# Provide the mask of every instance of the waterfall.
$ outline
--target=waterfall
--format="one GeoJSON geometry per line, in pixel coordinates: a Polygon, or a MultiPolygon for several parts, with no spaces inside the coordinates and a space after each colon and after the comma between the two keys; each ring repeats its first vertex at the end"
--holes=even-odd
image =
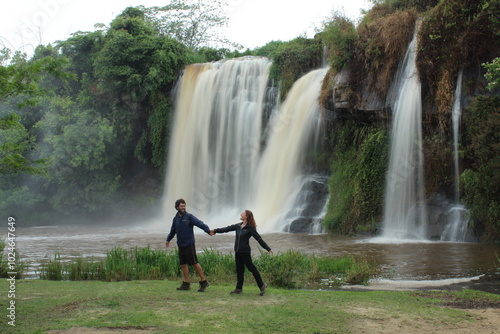
{"type": "Polygon", "coordinates": [[[185,198],[189,209],[212,227],[235,223],[243,209],[249,209],[254,212],[260,231],[280,231],[280,219],[293,203],[302,178],[301,158],[308,147],[306,143],[315,142],[320,119],[317,100],[319,95],[321,82],[327,70],[314,71],[300,79],[295,83],[279,110],[272,112],[271,119],[267,119],[271,109],[269,105],[273,98],[269,98],[268,75],[271,62],[267,58],[245,57],[215,63],[190,65],[186,68],[178,86],[175,115],[170,141],[164,200],[164,216],[168,219],[175,214],[174,203],[177,198],[185,198]]]}
{"type": "Polygon", "coordinates": [[[393,118],[389,164],[386,181],[382,238],[402,240],[408,239],[413,240],[420,240],[425,238],[426,228],[426,210],[424,194],[423,160],[422,145],[422,123],[421,89],[416,66],[416,57],[417,29],[415,29],[414,36],[407,49],[401,69],[398,74],[402,76],[395,79],[398,84],[396,98],[393,108],[393,118]]]}
{"type": "Polygon", "coordinates": [[[259,215],[269,220],[264,225],[264,230],[277,230],[278,225],[282,225],[288,213],[292,210],[295,200],[307,179],[304,174],[302,168],[308,148],[314,149],[314,144],[318,142],[318,137],[321,119],[319,111],[318,99],[321,89],[321,83],[328,70],[320,69],[308,73],[294,83],[279,111],[270,122],[270,132],[267,145],[261,159],[252,191],[254,202],[253,206],[259,210],[259,215]]]}
{"type": "Polygon", "coordinates": [[[459,188],[459,162],[458,145],[460,129],[461,115],[462,111],[461,104],[461,96],[462,80],[463,72],[461,69],[458,74],[457,82],[455,91],[453,108],[452,111],[452,119],[453,137],[454,159],[455,185],[455,200],[457,203],[460,201],[459,188]]]}
{"type": "Polygon", "coordinates": [[[461,104],[461,91],[463,70],[460,70],[458,74],[454,98],[454,102],[452,112],[452,120],[454,157],[455,195],[455,203],[450,209],[447,224],[441,236],[441,241],[452,241],[461,242],[465,241],[467,234],[467,226],[469,219],[469,211],[461,205],[460,201],[459,180],[459,149],[458,144],[460,131],[461,115],[462,111],[461,104]]]}
{"type": "Polygon", "coordinates": [[[260,154],[260,144],[262,132],[262,114],[268,76],[271,63],[267,58],[241,58],[214,63],[190,65],[186,68],[179,84],[176,100],[175,118],[173,124],[169,152],[165,189],[165,215],[173,218],[175,200],[182,197],[187,201],[189,209],[201,216],[217,212],[233,207],[244,210],[243,203],[248,203],[248,190],[252,182],[260,154]]]}

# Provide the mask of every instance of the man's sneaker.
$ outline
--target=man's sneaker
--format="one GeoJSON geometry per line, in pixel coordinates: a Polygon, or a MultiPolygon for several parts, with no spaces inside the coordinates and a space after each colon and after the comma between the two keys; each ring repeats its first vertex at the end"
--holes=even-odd
{"type": "Polygon", "coordinates": [[[232,291],[231,290],[230,294],[241,294],[242,293],[242,289],[236,289],[232,291]]]}
{"type": "Polygon", "coordinates": [[[260,296],[263,296],[264,295],[266,291],[267,285],[265,282],[262,287],[260,289],[260,296]]]}
{"type": "Polygon", "coordinates": [[[190,283],[188,282],[182,282],[181,286],[176,289],[178,290],[190,290],[190,283]]]}
{"type": "Polygon", "coordinates": [[[197,290],[200,292],[204,292],[206,288],[210,285],[208,281],[206,280],[202,281],[199,282],[200,288],[197,290]]]}

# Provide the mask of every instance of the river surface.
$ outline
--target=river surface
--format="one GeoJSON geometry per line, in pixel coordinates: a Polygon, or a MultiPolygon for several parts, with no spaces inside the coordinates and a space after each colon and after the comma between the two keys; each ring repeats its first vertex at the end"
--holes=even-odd
{"type": "MultiPolygon", "coordinates": [[[[320,256],[340,256],[349,255],[375,260],[382,268],[381,279],[422,281],[427,280],[439,280],[476,277],[482,275],[499,271],[500,245],[489,245],[473,243],[438,242],[382,242],[366,237],[351,237],[320,234],[313,235],[281,233],[261,234],[275,253],[290,250],[295,250],[320,256]]],[[[25,271],[26,278],[36,278],[39,265],[45,260],[53,259],[56,251],[64,262],[80,256],[86,257],[105,258],[107,252],[114,247],[120,247],[125,249],[142,248],[149,245],[152,249],[162,249],[168,252],[173,252],[176,246],[167,249],[164,244],[169,228],[148,227],[120,228],[102,227],[53,226],[47,227],[17,228],[16,233],[16,247],[21,259],[29,264],[29,268],[25,271]]],[[[204,248],[210,248],[231,254],[234,241],[234,233],[222,234],[210,236],[200,231],[196,233],[197,250],[202,252],[204,248]]],[[[258,254],[259,245],[252,238],[251,243],[254,254],[258,254]]]]}

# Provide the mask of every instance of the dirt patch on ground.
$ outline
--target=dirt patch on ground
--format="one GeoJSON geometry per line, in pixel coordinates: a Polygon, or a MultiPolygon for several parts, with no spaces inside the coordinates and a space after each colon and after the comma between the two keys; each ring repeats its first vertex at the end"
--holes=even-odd
{"type": "Polygon", "coordinates": [[[456,323],[432,323],[425,319],[410,319],[396,316],[392,317],[385,314],[383,310],[361,308],[350,310],[360,316],[360,319],[355,321],[352,329],[352,333],[380,334],[398,334],[402,333],[411,334],[419,334],[424,333],[428,334],[435,333],[455,334],[456,333],[463,334],[480,333],[484,334],[497,333],[500,326],[500,310],[497,308],[475,309],[467,309],[463,311],[467,311],[470,319],[456,323]]]}

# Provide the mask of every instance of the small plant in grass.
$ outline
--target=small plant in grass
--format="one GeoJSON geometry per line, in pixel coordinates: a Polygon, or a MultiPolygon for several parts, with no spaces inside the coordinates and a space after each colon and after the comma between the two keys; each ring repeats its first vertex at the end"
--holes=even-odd
{"type": "Polygon", "coordinates": [[[349,284],[360,284],[367,285],[369,281],[370,277],[374,276],[374,271],[375,265],[364,259],[360,259],[362,260],[353,261],[352,265],[346,270],[346,275],[345,282],[349,284]]]}
{"type": "Polygon", "coordinates": [[[203,268],[205,274],[209,277],[212,282],[232,282],[235,278],[235,262],[233,254],[224,254],[219,251],[211,249],[203,249],[203,251],[198,257],[199,261],[203,268]]]}
{"type": "Polygon", "coordinates": [[[40,278],[47,280],[63,280],[65,275],[64,274],[64,267],[61,261],[61,258],[59,252],[56,252],[53,260],[47,259],[41,266],[40,278]]]}
{"type": "Polygon", "coordinates": [[[105,277],[106,281],[121,281],[132,280],[134,277],[134,270],[132,262],[128,251],[119,247],[114,247],[107,255],[106,262],[106,266],[105,277]]]}
{"type": "Polygon", "coordinates": [[[105,266],[103,261],[94,260],[94,258],[86,259],[80,256],[75,260],[65,266],[65,269],[68,275],[68,279],[73,281],[82,280],[103,280],[105,276],[104,277],[105,266]]]}

